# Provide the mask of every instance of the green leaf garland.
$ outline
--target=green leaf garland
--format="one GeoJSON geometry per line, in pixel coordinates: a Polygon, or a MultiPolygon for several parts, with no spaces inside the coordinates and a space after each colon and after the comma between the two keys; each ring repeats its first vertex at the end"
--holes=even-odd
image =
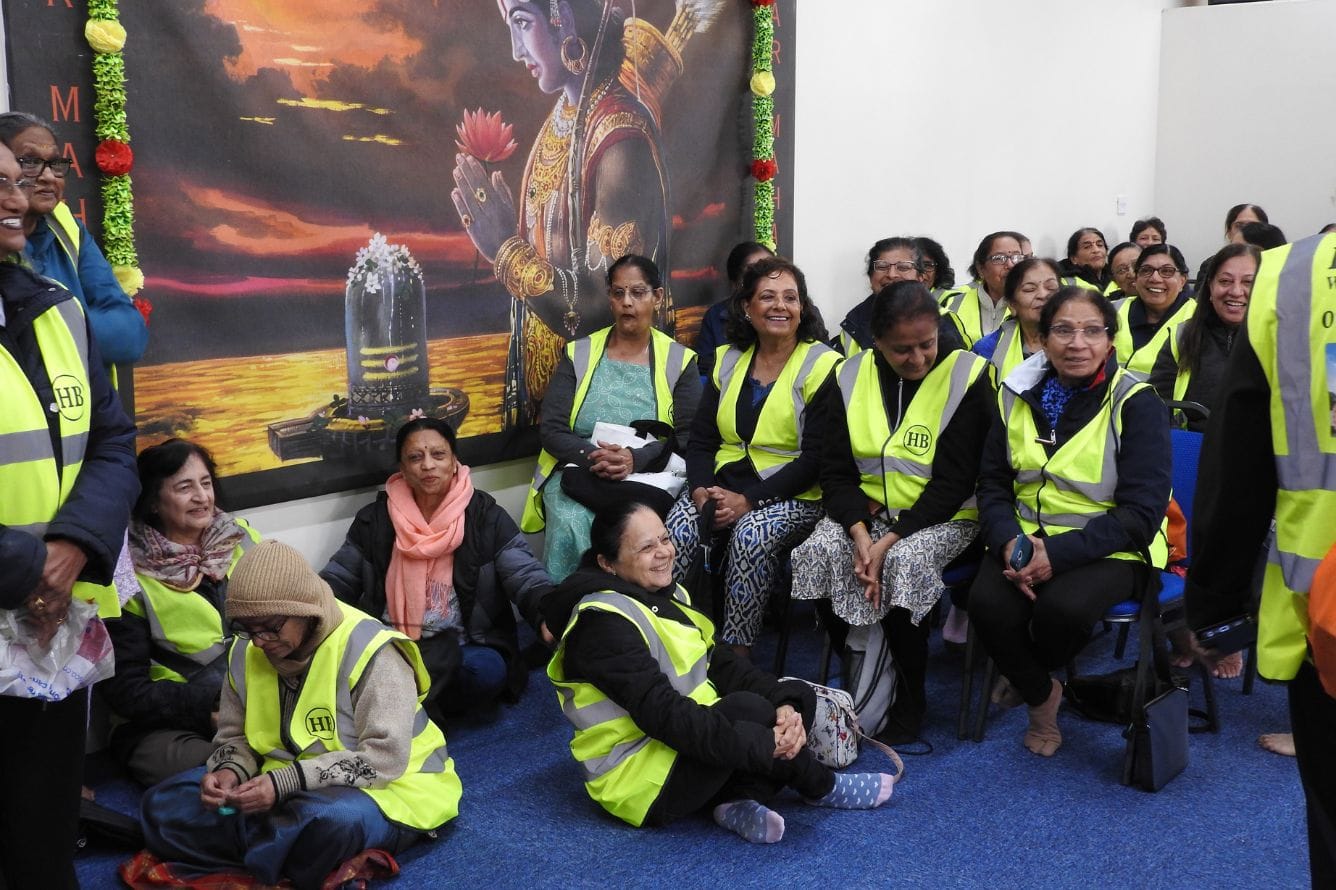
{"type": "MultiPolygon", "coordinates": [[[[752,75],[751,82],[754,129],[752,151],[752,161],[774,161],[774,100],[772,96],[774,88],[773,66],[774,18],[772,5],[753,2],[753,42],[751,50],[752,75]]],[[[775,212],[775,183],[773,177],[765,180],[754,180],[754,239],[775,251],[776,247],[775,212]]]]}

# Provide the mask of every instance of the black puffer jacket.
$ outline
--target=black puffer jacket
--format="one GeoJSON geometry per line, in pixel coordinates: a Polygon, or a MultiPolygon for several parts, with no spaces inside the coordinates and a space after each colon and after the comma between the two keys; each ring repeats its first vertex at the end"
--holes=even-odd
{"type": "MultiPolygon", "coordinates": [[[[592,684],[628,713],[637,726],[647,735],[696,760],[738,770],[766,773],[774,759],[774,732],[752,723],[733,724],[718,710],[701,705],[675,691],[657,664],[636,626],[615,614],[599,611],[585,611],[563,642],[566,677],[592,684]]],[[[659,617],[690,625],[684,606],[672,597],[672,587],[652,592],[598,569],[581,568],[566,579],[542,604],[544,618],[554,634],[560,637],[579,601],[588,594],[610,590],[627,595],[652,608],[659,617]]],[[[816,698],[810,686],[798,680],[781,681],[736,656],[727,646],[711,646],[707,676],[721,696],[742,690],[759,694],[777,707],[787,703],[802,714],[806,726],[811,724],[816,698]]]]}
{"type": "MultiPolygon", "coordinates": [[[[527,682],[527,670],[520,656],[512,602],[531,626],[538,627],[538,601],[553,588],[549,577],[511,517],[485,492],[477,489],[464,511],[465,535],[454,556],[454,585],[469,643],[494,647],[506,658],[508,669],[508,693],[517,698],[527,682]]],[[[396,536],[388,511],[388,496],[382,491],[375,502],[359,510],[342,545],[319,574],[330,584],[336,597],[379,619],[386,611],[385,582],[396,536]]],[[[455,651],[447,662],[455,668],[459,664],[455,633],[437,635],[455,651]]],[[[433,677],[433,686],[448,685],[452,677],[433,677]]]]}
{"type": "MultiPolygon", "coordinates": [[[[1200,403],[1209,410],[1214,410],[1226,367],[1235,342],[1246,335],[1239,328],[1226,325],[1213,311],[1199,319],[1193,319],[1181,327],[1174,335],[1181,340],[1189,325],[1204,324],[1199,349],[1198,367],[1191,373],[1183,400],[1200,403]]],[[[1157,356],[1148,381],[1165,401],[1172,400],[1179,368],[1173,356],[1173,343],[1166,342],[1157,356]]],[[[1187,420],[1188,429],[1204,433],[1208,422],[1193,414],[1187,420]]]]}

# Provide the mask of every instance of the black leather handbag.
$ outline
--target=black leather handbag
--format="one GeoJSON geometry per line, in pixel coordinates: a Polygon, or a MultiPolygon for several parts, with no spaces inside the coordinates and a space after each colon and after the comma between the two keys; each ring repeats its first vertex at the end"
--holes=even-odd
{"type": "Polygon", "coordinates": [[[1139,657],[1132,706],[1132,721],[1124,733],[1127,739],[1122,782],[1150,792],[1158,791],[1185,769],[1188,763],[1189,711],[1187,690],[1174,685],[1163,638],[1154,631],[1155,622],[1146,616],[1156,614],[1161,583],[1159,574],[1146,553],[1147,577],[1142,600],[1142,618],[1139,622],[1139,657]],[[1156,686],[1152,682],[1152,669],[1164,691],[1147,701],[1156,686]]]}

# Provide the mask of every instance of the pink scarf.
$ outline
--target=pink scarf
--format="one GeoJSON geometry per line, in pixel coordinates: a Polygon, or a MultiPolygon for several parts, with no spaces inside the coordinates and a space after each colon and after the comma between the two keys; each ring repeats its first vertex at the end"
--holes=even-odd
{"type": "Polygon", "coordinates": [[[445,588],[453,587],[453,556],[464,536],[464,513],[474,491],[467,465],[459,464],[454,481],[436,512],[429,520],[423,516],[402,473],[395,473],[386,483],[389,515],[395,530],[395,541],[386,579],[387,611],[394,626],[414,640],[419,639],[430,584],[434,582],[445,588]]]}

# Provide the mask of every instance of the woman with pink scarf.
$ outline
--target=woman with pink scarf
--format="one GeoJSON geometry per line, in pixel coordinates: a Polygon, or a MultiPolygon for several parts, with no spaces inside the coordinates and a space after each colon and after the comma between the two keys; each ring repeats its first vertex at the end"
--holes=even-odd
{"type": "Polygon", "coordinates": [[[379,618],[416,641],[432,680],[425,704],[434,718],[490,704],[499,698],[515,701],[527,682],[527,669],[520,652],[512,603],[533,628],[539,625],[538,602],[553,585],[513,520],[490,495],[473,487],[468,467],[457,460],[455,433],[446,423],[431,417],[408,421],[397,433],[396,448],[399,470],[388,479],[383,493],[357,513],[344,543],[321,572],[339,599],[379,618]]]}
{"type": "Polygon", "coordinates": [[[136,591],[124,605],[122,617],[107,622],[115,650],[116,674],[99,685],[118,717],[123,719],[112,736],[112,747],[130,774],[143,785],[152,785],[179,772],[202,765],[213,750],[212,740],[217,727],[220,690],[226,667],[223,604],[229,577],[239,557],[260,536],[243,521],[218,508],[215,464],[207,449],[185,440],[172,439],[140,452],[137,461],[142,490],[132,512],[128,538],[136,591]]]}

